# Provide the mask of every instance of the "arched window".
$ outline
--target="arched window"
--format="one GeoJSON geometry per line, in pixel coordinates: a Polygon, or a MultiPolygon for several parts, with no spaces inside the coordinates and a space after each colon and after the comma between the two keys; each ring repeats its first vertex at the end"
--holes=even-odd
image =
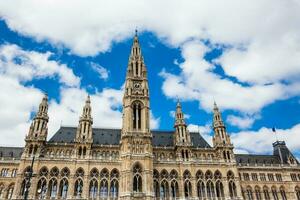
{"type": "Polygon", "coordinates": [[[0,186],[0,198],[3,198],[4,191],[4,187],[5,187],[2,183],[0,186]]]}
{"type": "Polygon", "coordinates": [[[99,195],[100,193],[100,198],[107,198],[108,196],[108,190],[109,192],[108,188],[109,172],[106,168],[105,168],[101,170],[100,175],[100,189],[99,193],[100,191],[99,195]]]}
{"type": "Polygon", "coordinates": [[[229,183],[229,194],[231,198],[233,198],[237,197],[237,193],[236,186],[233,180],[230,180],[229,183]]]}
{"type": "Polygon", "coordinates": [[[98,188],[98,181],[94,178],[90,181],[89,190],[89,195],[90,199],[95,199],[97,198],[98,188]]]}
{"type": "Polygon", "coordinates": [[[38,199],[44,199],[46,198],[47,190],[47,182],[45,178],[41,178],[38,182],[37,187],[37,193],[38,199]]]}
{"type": "Polygon", "coordinates": [[[272,187],[272,195],[274,199],[275,200],[279,200],[276,187],[272,187]]]}
{"type": "Polygon", "coordinates": [[[81,178],[80,178],[76,180],[74,190],[74,196],[77,198],[81,198],[82,196],[83,186],[83,182],[81,178]]]}
{"type": "Polygon", "coordinates": [[[257,186],[255,188],[255,194],[256,200],[262,200],[260,188],[257,186]]]}
{"type": "Polygon", "coordinates": [[[282,187],[280,188],[280,192],[282,199],[283,200],[287,200],[286,192],[285,191],[284,187],[282,187]]]}
{"type": "Polygon", "coordinates": [[[163,200],[168,199],[168,195],[169,191],[168,189],[169,185],[168,187],[168,183],[165,179],[161,182],[160,187],[160,199],[161,199],[163,200]]]}
{"type": "Polygon", "coordinates": [[[211,199],[215,198],[215,194],[214,185],[212,181],[210,180],[208,180],[206,184],[207,197],[210,199],[211,199]]]}
{"type": "Polygon", "coordinates": [[[112,179],[110,187],[110,196],[112,199],[116,199],[118,198],[119,190],[119,186],[118,181],[115,177],[114,179],[112,179]]]}
{"type": "Polygon", "coordinates": [[[175,179],[171,181],[171,199],[174,200],[178,198],[179,196],[179,191],[178,193],[179,190],[177,181],[175,179]]]}
{"type": "Polygon", "coordinates": [[[252,189],[249,185],[246,190],[246,199],[249,200],[253,200],[253,194],[252,189]]]}
{"type": "Polygon", "coordinates": [[[295,194],[297,198],[297,200],[300,200],[300,189],[297,185],[297,187],[295,187],[295,194]]]}
{"type": "Polygon", "coordinates": [[[14,188],[14,185],[12,184],[8,187],[7,192],[7,199],[10,199],[8,200],[12,199],[13,192],[14,188]]]}
{"type": "Polygon", "coordinates": [[[52,198],[56,198],[57,192],[57,186],[58,188],[57,184],[57,180],[53,178],[49,181],[49,196],[52,198]]]}
{"type": "Polygon", "coordinates": [[[65,178],[64,178],[60,181],[59,196],[60,197],[63,199],[66,199],[67,198],[67,194],[69,185],[68,184],[68,180],[65,178]]]}
{"type": "Polygon", "coordinates": [[[171,197],[172,200],[178,198],[179,196],[179,189],[177,180],[178,178],[178,174],[176,170],[171,170],[169,177],[171,181],[169,182],[171,182],[170,185],[170,191],[171,189],[170,193],[171,197]]]}
{"type": "Polygon", "coordinates": [[[184,195],[186,198],[191,197],[192,187],[190,180],[191,178],[191,173],[187,170],[186,170],[183,175],[184,183],[184,195]]]}
{"type": "Polygon", "coordinates": [[[108,183],[107,179],[102,179],[100,183],[100,198],[107,198],[108,196],[108,183]]]}
{"type": "Polygon", "coordinates": [[[205,198],[205,185],[203,181],[201,179],[199,182],[198,180],[197,187],[197,192],[199,200],[201,200],[205,198]]]}
{"type": "Polygon", "coordinates": [[[159,199],[160,195],[160,189],[159,185],[158,180],[154,179],[154,183],[153,187],[154,187],[155,198],[158,199],[159,199]]]}
{"type": "Polygon", "coordinates": [[[142,177],[141,172],[142,174],[142,169],[139,164],[136,164],[133,168],[133,191],[136,192],[142,192],[142,177]]]}
{"type": "Polygon", "coordinates": [[[216,195],[217,199],[223,199],[224,197],[224,188],[222,183],[219,179],[216,183],[216,195]]]}
{"type": "Polygon", "coordinates": [[[264,186],[263,191],[265,200],[270,200],[270,196],[268,187],[264,186]]]}
{"type": "Polygon", "coordinates": [[[141,129],[142,115],[142,104],[143,103],[135,101],[137,102],[134,102],[132,106],[133,114],[133,128],[139,130],[141,129]]]}

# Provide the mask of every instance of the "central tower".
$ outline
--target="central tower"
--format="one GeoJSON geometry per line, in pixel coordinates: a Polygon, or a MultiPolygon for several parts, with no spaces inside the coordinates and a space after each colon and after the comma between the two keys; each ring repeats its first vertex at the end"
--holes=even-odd
{"type": "Polygon", "coordinates": [[[126,77],[125,88],[123,99],[123,118],[121,138],[121,154],[120,154],[122,162],[121,167],[121,184],[120,199],[153,199],[153,182],[152,178],[153,174],[152,139],[152,135],[150,131],[149,121],[149,91],[146,66],[142,55],[138,37],[136,32],[133,42],[129,59],[126,77]]]}

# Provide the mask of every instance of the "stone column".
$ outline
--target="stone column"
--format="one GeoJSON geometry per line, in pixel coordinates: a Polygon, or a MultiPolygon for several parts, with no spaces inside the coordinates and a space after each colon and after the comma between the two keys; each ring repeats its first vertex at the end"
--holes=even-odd
{"type": "Polygon", "coordinates": [[[70,175],[69,184],[67,196],[67,199],[73,199],[74,195],[75,180],[75,177],[71,176],[70,175]]]}

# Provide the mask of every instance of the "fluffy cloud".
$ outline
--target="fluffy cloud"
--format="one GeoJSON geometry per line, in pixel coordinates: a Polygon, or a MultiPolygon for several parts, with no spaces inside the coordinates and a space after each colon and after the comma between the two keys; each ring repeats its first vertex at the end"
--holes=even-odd
{"type": "Polygon", "coordinates": [[[228,78],[225,78],[213,72],[215,66],[203,59],[204,55],[209,51],[209,47],[205,46],[201,41],[191,41],[184,44],[181,49],[184,60],[184,62],[179,64],[181,71],[179,75],[169,73],[164,69],[160,74],[165,80],[162,87],[164,93],[169,97],[174,98],[180,98],[186,100],[197,100],[205,110],[210,111],[215,100],[222,109],[230,109],[237,110],[248,113],[256,113],[263,107],[276,101],[277,100],[286,99],[292,96],[299,95],[300,91],[300,82],[296,81],[288,84],[278,82],[271,84],[257,84],[248,86],[235,82],[228,78]]]}
{"type": "Polygon", "coordinates": [[[96,63],[92,62],[91,61],[90,65],[93,70],[98,73],[98,74],[100,78],[100,79],[107,80],[109,75],[109,71],[107,69],[100,65],[96,63]]]}
{"type": "Polygon", "coordinates": [[[296,124],[296,125],[289,129],[276,129],[277,136],[273,133],[271,128],[263,127],[257,131],[243,131],[236,133],[232,133],[231,136],[232,141],[237,151],[241,152],[268,154],[272,152],[272,142],[276,141],[277,139],[285,141],[289,149],[295,152],[300,152],[300,145],[299,143],[300,137],[299,133],[300,129],[300,124],[296,124]]]}
{"type": "Polygon", "coordinates": [[[243,117],[232,115],[228,115],[226,120],[227,122],[228,123],[232,125],[240,128],[241,129],[246,129],[251,127],[255,120],[256,118],[257,120],[257,116],[241,116],[243,117]]]}
{"type": "Polygon", "coordinates": [[[123,1],[101,1],[95,0],[84,2],[79,0],[71,1],[39,1],[29,0],[25,2],[14,0],[10,1],[0,1],[0,15],[7,23],[10,28],[24,35],[32,36],[38,40],[47,40],[54,44],[60,44],[71,49],[72,52],[81,55],[92,55],[109,50],[112,43],[121,41],[132,35],[133,30],[136,26],[140,29],[154,32],[169,45],[182,48],[185,62],[182,66],[183,72],[179,77],[164,73],[165,81],[163,88],[167,96],[175,96],[174,92],[179,92],[187,98],[199,100],[205,109],[210,109],[213,99],[217,100],[221,107],[225,109],[236,109],[249,112],[256,111],[278,99],[284,99],[299,93],[299,83],[292,82],[287,86],[281,83],[282,79],[291,81],[300,75],[299,58],[300,51],[297,44],[300,40],[300,21],[299,2],[291,0],[286,1],[276,0],[259,0],[240,3],[238,0],[230,0],[223,3],[216,0],[192,1],[184,2],[171,0],[162,2],[157,0],[137,2],[133,0],[123,1]],[[227,47],[225,52],[215,62],[220,64],[226,75],[234,77],[239,81],[250,83],[247,87],[219,76],[211,71],[214,67],[203,60],[203,54],[210,50],[205,47],[189,47],[195,50],[188,50],[188,46],[199,45],[199,40],[208,40],[213,44],[221,44],[227,47]],[[166,13],[162,16],[153,14],[153,9],[158,13],[166,13]],[[195,72],[197,76],[188,77],[188,75],[195,72]],[[176,90],[171,87],[171,83],[176,86],[176,90]],[[169,12],[164,12],[167,7],[169,12]]]}
{"type": "Polygon", "coordinates": [[[13,77],[21,82],[25,82],[30,81],[34,79],[42,79],[40,78],[59,76],[59,81],[64,84],[68,86],[79,86],[80,79],[73,74],[72,70],[68,68],[65,64],[60,64],[55,61],[50,59],[51,52],[41,53],[34,51],[25,51],[18,46],[13,44],[8,44],[0,46],[0,73],[6,76],[13,77]]]}

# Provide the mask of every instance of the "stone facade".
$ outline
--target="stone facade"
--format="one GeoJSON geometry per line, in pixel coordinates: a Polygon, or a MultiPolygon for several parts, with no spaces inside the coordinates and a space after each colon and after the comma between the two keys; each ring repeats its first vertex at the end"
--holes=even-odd
{"type": "Polygon", "coordinates": [[[300,167],[298,162],[282,141],[275,142],[273,155],[246,155],[232,153],[234,148],[227,133],[219,110],[215,102],[213,112],[213,146],[209,145],[199,133],[193,133],[188,131],[180,101],[176,106],[174,130],[170,131],[150,131],[149,102],[149,92],[146,66],[143,59],[137,35],[135,35],[128,64],[123,101],[123,118],[122,129],[97,129],[93,128],[92,110],[89,96],[86,101],[77,127],[61,127],[51,139],[47,141],[48,105],[48,97],[44,97],[32,122],[25,140],[27,145],[23,148],[0,147],[0,199],[23,199],[29,183],[28,199],[119,199],[124,200],[137,199],[149,200],[156,199],[243,199],[255,200],[266,199],[300,200],[300,167]],[[32,171],[32,178],[28,177],[32,171]]]}

